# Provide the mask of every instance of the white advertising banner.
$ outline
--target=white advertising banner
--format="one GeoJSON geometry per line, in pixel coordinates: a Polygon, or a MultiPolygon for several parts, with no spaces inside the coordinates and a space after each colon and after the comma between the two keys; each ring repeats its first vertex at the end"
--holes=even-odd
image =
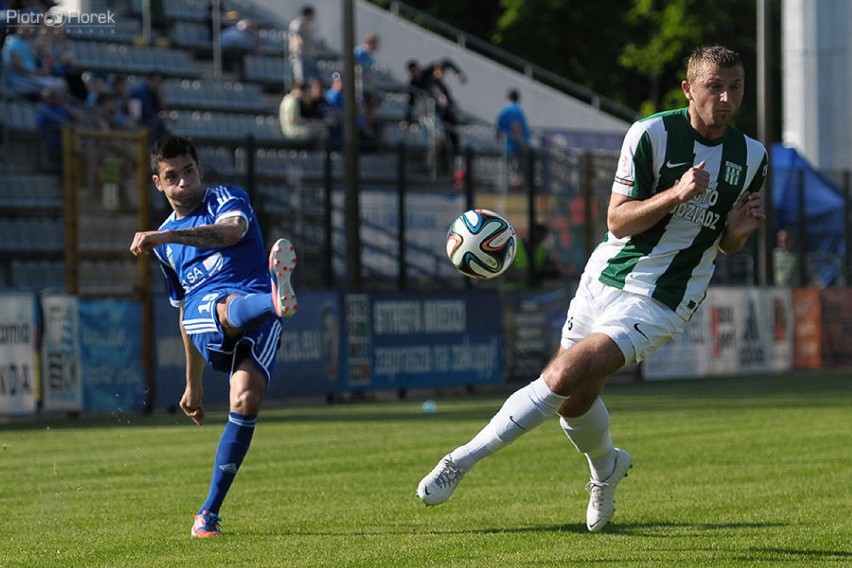
{"type": "Polygon", "coordinates": [[[648,380],[679,378],[699,378],[711,376],[787,371],[791,369],[793,360],[792,325],[792,301],[790,289],[783,288],[711,287],[702,306],[686,327],[682,335],[650,356],[643,364],[643,377],[648,380]]]}
{"type": "Polygon", "coordinates": [[[642,363],[643,377],[649,380],[680,378],[699,378],[709,375],[711,358],[707,355],[711,348],[711,338],[709,318],[709,313],[705,305],[699,309],[685,327],[683,332],[671,342],[664,345],[642,363]]]}
{"type": "Polygon", "coordinates": [[[36,317],[35,312],[35,296],[31,294],[2,294],[0,298],[0,415],[33,415],[36,411],[37,395],[36,317]]]}
{"type": "Polygon", "coordinates": [[[83,391],[80,366],[79,323],[78,299],[74,296],[62,295],[42,296],[42,306],[44,317],[44,336],[42,346],[42,364],[44,392],[44,406],[47,411],[79,411],[83,409],[83,391]]]}

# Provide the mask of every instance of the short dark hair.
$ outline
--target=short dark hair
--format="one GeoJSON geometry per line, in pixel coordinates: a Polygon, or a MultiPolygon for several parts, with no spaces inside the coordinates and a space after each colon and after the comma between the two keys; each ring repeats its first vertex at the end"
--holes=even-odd
{"type": "Polygon", "coordinates": [[[710,64],[720,68],[743,67],[742,59],[738,53],[722,45],[712,45],[699,47],[693,51],[688,60],[687,71],[687,81],[692,84],[699,76],[703,70],[705,65],[710,64]]]}
{"type": "Polygon", "coordinates": [[[196,150],[192,142],[187,138],[179,136],[168,135],[157,141],[152,150],[150,158],[151,168],[155,174],[159,174],[159,167],[161,162],[167,160],[186,155],[191,157],[197,165],[199,161],[196,150]]]}
{"type": "Polygon", "coordinates": [[[507,99],[513,102],[518,102],[520,99],[520,94],[518,90],[514,88],[507,90],[507,99]]]}

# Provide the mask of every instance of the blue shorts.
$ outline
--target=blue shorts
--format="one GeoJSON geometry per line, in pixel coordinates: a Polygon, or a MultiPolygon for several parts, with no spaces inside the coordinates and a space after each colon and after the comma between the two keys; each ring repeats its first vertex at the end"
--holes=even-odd
{"type": "Polygon", "coordinates": [[[216,304],[223,298],[235,292],[226,289],[200,296],[185,299],[182,325],[195,346],[205,359],[215,370],[231,374],[238,363],[246,357],[250,357],[263,374],[268,385],[274,370],[283,325],[277,317],[270,317],[259,324],[245,330],[240,337],[226,337],[217,318],[216,304]]]}

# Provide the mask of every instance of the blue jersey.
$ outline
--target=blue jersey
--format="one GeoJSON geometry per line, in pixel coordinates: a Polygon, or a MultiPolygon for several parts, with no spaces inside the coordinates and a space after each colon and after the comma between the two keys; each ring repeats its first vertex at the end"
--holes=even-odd
{"type": "Polygon", "coordinates": [[[214,224],[218,221],[237,216],[246,220],[248,229],[239,242],[232,246],[203,249],[189,245],[170,243],[156,247],[154,251],[165,275],[171,304],[177,308],[188,298],[204,296],[212,292],[243,293],[271,293],[271,286],[264,243],[258,220],[250,204],[248,195],[240,188],[223,185],[208,188],[201,203],[194,213],[178,220],[173,212],[161,226],[159,230],[179,230],[214,224]]]}
{"type": "Polygon", "coordinates": [[[525,113],[520,105],[515,102],[508,102],[501,110],[498,116],[497,123],[498,130],[506,136],[506,151],[509,156],[517,156],[521,148],[514,136],[515,123],[520,126],[521,136],[525,143],[529,146],[530,138],[530,132],[525,113]]]}

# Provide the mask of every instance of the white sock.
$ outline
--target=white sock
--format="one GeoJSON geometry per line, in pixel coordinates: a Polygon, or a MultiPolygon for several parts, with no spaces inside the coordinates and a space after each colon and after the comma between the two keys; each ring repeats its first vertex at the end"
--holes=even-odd
{"type": "Polygon", "coordinates": [[[471,469],[477,462],[513,442],[522,435],[538,426],[555,413],[567,397],[554,394],[541,377],[511,395],[487,425],[468,443],[452,451],[451,458],[455,463],[464,469],[471,469]]]}
{"type": "Polygon", "coordinates": [[[592,478],[598,480],[606,480],[614,470],[616,454],[609,430],[610,421],[608,412],[601,398],[598,397],[588,412],[581,416],[572,418],[560,417],[560,424],[563,430],[578,451],[585,454],[590,468],[592,478]]]}

